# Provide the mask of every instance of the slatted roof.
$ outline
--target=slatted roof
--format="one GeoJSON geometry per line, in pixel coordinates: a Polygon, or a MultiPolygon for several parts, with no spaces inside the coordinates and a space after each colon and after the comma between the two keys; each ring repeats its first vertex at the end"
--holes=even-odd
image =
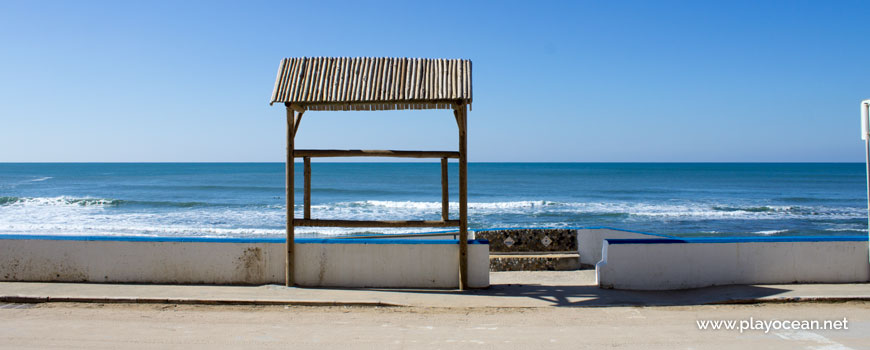
{"type": "Polygon", "coordinates": [[[453,103],[460,102],[471,105],[472,99],[472,65],[470,60],[458,59],[446,59],[346,57],[303,57],[299,58],[285,58],[280,63],[270,103],[288,103],[297,105],[307,110],[383,110],[406,109],[451,109],[453,103]]]}

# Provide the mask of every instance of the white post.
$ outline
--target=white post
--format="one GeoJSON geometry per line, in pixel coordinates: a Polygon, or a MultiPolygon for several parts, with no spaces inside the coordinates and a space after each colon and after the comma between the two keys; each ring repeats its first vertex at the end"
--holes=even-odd
{"type": "MultiPolygon", "coordinates": [[[[870,246],[870,99],[861,101],[861,137],[865,142],[865,158],[868,204],[868,246],[870,246]]],[[[868,247],[868,252],[870,252],[870,247],[868,247]]]]}

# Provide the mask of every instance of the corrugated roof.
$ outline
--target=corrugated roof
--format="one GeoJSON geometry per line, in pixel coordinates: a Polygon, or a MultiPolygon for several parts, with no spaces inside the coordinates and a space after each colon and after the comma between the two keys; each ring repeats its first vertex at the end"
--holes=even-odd
{"type": "Polygon", "coordinates": [[[451,108],[456,101],[472,104],[472,65],[470,60],[456,59],[384,58],[354,58],[304,57],[300,58],[285,58],[280,63],[270,103],[292,103],[309,110],[373,110],[451,108]]]}

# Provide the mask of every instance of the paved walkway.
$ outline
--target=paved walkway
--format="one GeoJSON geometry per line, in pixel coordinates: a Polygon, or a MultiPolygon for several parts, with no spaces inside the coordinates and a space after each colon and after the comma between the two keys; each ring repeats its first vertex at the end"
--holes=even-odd
{"type": "Polygon", "coordinates": [[[72,283],[0,282],[0,301],[7,302],[71,301],[76,302],[120,302],[196,304],[308,305],[370,305],[429,307],[563,307],[642,305],[644,306],[670,306],[726,303],[813,300],[870,300],[870,284],[806,284],[727,286],[677,291],[647,292],[599,289],[594,283],[594,270],[548,272],[495,272],[491,274],[491,285],[490,289],[465,291],[443,290],[330,289],[322,288],[289,288],[274,285],[258,286],[158,285],[72,283]]]}
{"type": "Polygon", "coordinates": [[[843,303],[783,303],[748,305],[669,306],[665,307],[515,308],[492,309],[359,307],[253,306],[213,306],[146,304],[82,304],[76,303],[0,304],[0,349],[240,349],[500,349],[664,349],[825,349],[832,350],[867,349],[870,342],[870,302],[847,302],[843,303]],[[848,320],[848,329],[808,330],[762,329],[740,330],[700,330],[697,321],[710,319],[745,321],[751,318],[769,320],[848,320]]]}

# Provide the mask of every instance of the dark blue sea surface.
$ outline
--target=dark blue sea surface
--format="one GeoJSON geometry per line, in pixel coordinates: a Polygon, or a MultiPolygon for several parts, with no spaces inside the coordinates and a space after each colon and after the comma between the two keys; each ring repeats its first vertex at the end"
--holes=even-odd
{"type": "MultiPolygon", "coordinates": [[[[604,226],[684,236],[825,235],[867,233],[865,165],[858,163],[474,163],[469,164],[469,219],[471,229],[515,227],[569,227],[604,226]]],[[[283,237],[284,228],[284,163],[0,163],[0,233],[27,234],[192,236],[227,237],[283,237]]],[[[440,163],[324,163],[312,162],[312,218],[369,220],[440,219],[440,163]]],[[[396,233],[434,231],[430,229],[366,229],[297,227],[297,235],[318,237],[355,233],[396,233]]],[[[457,218],[456,163],[450,163],[451,217],[457,218]]],[[[296,166],[296,216],[301,217],[302,195],[301,166],[296,166]]]]}

